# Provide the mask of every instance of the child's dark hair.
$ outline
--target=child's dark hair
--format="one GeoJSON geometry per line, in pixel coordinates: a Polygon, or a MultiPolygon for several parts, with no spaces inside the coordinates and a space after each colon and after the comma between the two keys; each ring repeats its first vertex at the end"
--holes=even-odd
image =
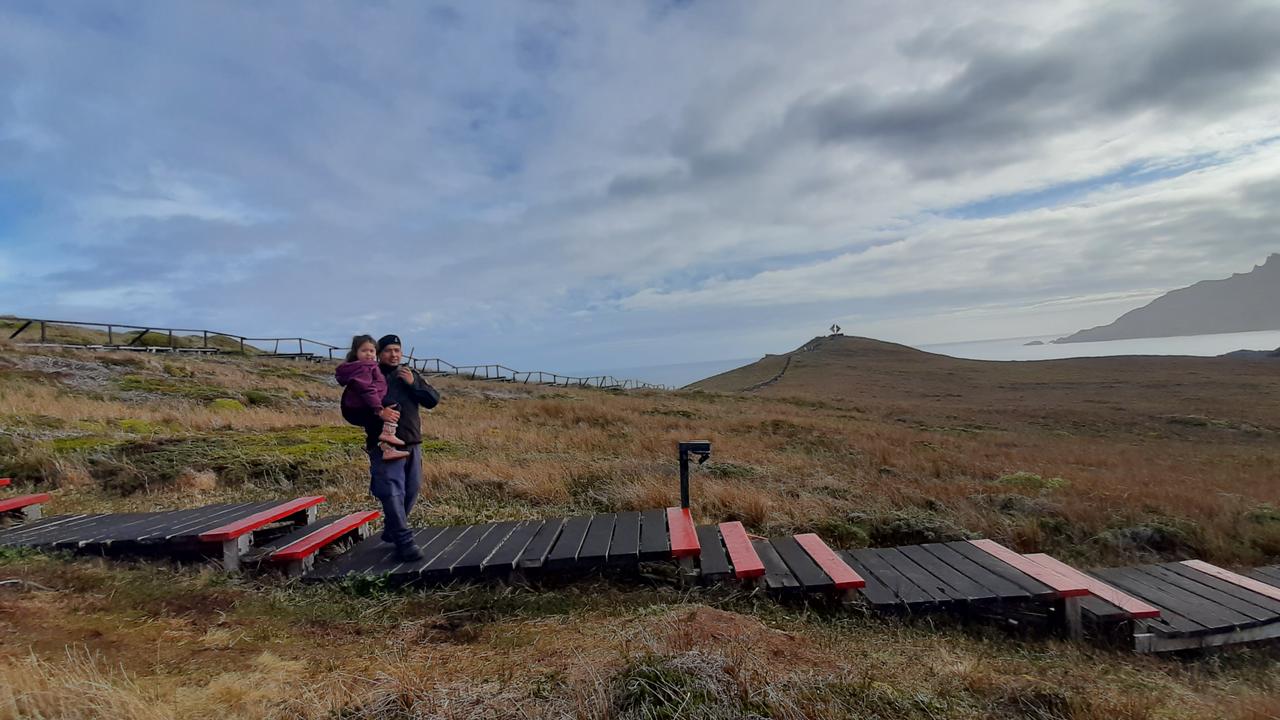
{"type": "Polygon", "coordinates": [[[376,341],[371,335],[365,334],[353,336],[351,347],[346,356],[346,362],[352,362],[358,359],[358,351],[360,347],[367,343],[376,346],[376,341]]]}

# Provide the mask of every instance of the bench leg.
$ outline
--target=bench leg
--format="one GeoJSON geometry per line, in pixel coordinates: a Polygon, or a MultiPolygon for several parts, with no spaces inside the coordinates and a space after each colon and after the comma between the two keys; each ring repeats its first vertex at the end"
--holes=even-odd
{"type": "Polygon", "coordinates": [[[1080,597],[1071,597],[1063,599],[1063,606],[1064,620],[1068,638],[1073,641],[1080,641],[1083,637],[1083,631],[1080,601],[1080,597]]]}
{"type": "Polygon", "coordinates": [[[678,559],[678,563],[680,580],[682,584],[689,584],[697,580],[698,573],[693,556],[685,556],[678,559]]]}
{"type": "Polygon", "coordinates": [[[235,572],[239,571],[241,565],[240,560],[241,556],[249,550],[251,543],[251,534],[247,533],[237,538],[228,540],[222,542],[223,558],[223,566],[225,571],[230,572],[235,572]]]}
{"type": "Polygon", "coordinates": [[[290,561],[284,569],[289,577],[300,577],[310,570],[314,567],[314,555],[298,560],[290,561]]]}
{"type": "Polygon", "coordinates": [[[43,517],[42,512],[42,506],[38,504],[34,505],[31,505],[21,509],[21,514],[24,520],[28,522],[41,519],[43,517]]]}

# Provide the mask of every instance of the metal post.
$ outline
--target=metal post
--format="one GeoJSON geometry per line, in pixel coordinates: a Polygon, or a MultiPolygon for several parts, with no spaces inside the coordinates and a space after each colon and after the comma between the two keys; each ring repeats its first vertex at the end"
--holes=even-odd
{"type": "Polygon", "coordinates": [[[689,466],[690,453],[698,455],[698,464],[704,463],[711,455],[711,445],[709,441],[683,441],[678,444],[678,453],[680,472],[681,509],[690,509],[689,466]]]}

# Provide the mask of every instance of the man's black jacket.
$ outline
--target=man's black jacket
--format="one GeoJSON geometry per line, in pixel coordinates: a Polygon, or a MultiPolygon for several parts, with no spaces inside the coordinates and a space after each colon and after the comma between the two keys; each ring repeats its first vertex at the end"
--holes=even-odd
{"type": "MultiPolygon", "coordinates": [[[[439,403],[440,397],[439,392],[426,382],[416,371],[411,369],[414,379],[412,384],[407,383],[399,377],[397,366],[390,366],[380,363],[379,367],[387,381],[388,390],[383,400],[383,407],[395,405],[400,413],[396,435],[408,446],[420,444],[422,439],[419,408],[433,408],[439,403]]],[[[377,438],[381,428],[380,424],[367,427],[367,446],[371,451],[377,447],[377,438]]]]}

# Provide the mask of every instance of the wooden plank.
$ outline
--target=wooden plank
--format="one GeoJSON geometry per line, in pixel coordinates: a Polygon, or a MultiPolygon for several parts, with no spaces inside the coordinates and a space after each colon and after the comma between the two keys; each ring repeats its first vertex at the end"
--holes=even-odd
{"type": "Polygon", "coordinates": [[[448,576],[461,559],[497,529],[498,523],[487,523],[480,525],[468,526],[467,531],[460,535],[433,559],[416,571],[417,575],[425,580],[437,580],[448,576]]]}
{"type": "Polygon", "coordinates": [[[1267,584],[1278,587],[1280,587],[1280,566],[1257,568],[1250,572],[1248,576],[1267,584]]]}
{"type": "Polygon", "coordinates": [[[1141,572],[1135,568],[1112,568],[1105,576],[1110,583],[1158,607],[1169,610],[1209,630],[1220,630],[1255,623],[1252,619],[1216,605],[1200,597],[1141,572]]]}
{"type": "Polygon", "coordinates": [[[304,580],[311,581],[322,581],[335,580],[354,574],[356,570],[369,566],[372,558],[380,558],[385,554],[386,544],[376,535],[358,542],[339,556],[330,560],[321,562],[304,576],[304,580]]]}
{"type": "Polygon", "coordinates": [[[35,505],[39,505],[48,502],[51,497],[48,493],[38,493],[36,494],[29,494],[6,499],[0,499],[0,513],[13,512],[35,505]]]}
{"type": "Polygon", "coordinates": [[[761,558],[766,570],[764,577],[766,588],[779,591],[792,591],[800,589],[800,584],[790,571],[769,540],[753,540],[753,546],[757,554],[761,558]]]}
{"type": "Polygon", "coordinates": [[[1275,587],[1198,560],[1188,560],[1181,563],[1193,569],[1247,589],[1265,596],[1274,600],[1280,600],[1280,588],[1275,587]]]}
{"type": "Polygon", "coordinates": [[[239,537],[281,519],[305,510],[326,501],[323,496],[304,496],[275,506],[234,522],[200,533],[199,540],[206,542],[220,542],[239,537]]]}
{"type": "MultiPolygon", "coordinates": [[[[400,561],[395,556],[395,548],[391,549],[387,562],[391,567],[384,570],[399,582],[408,582],[421,578],[424,572],[431,566],[433,574],[448,568],[454,562],[453,558],[440,562],[442,556],[447,552],[461,553],[470,548],[475,542],[477,530],[489,527],[484,525],[447,526],[428,540],[418,530],[412,540],[422,554],[422,559],[414,561],[400,561]]],[[[383,569],[385,565],[373,569],[383,569]]]]}
{"type": "Polygon", "coordinates": [[[949,548],[981,566],[988,571],[1014,584],[1028,593],[1032,599],[1041,600],[1059,598],[1057,591],[1025,573],[965,541],[944,543],[949,548]]]}
{"type": "Polygon", "coordinates": [[[56,516],[17,526],[6,531],[0,538],[0,544],[16,546],[24,546],[37,547],[44,538],[54,536],[65,528],[89,522],[94,518],[101,517],[102,514],[82,514],[78,515],[56,516]]]}
{"type": "Polygon", "coordinates": [[[142,512],[138,513],[128,513],[112,514],[102,522],[88,528],[84,528],[70,544],[73,547],[84,548],[88,546],[104,546],[109,544],[110,538],[118,536],[129,537],[139,528],[154,522],[156,513],[142,512]]]}
{"type": "MultiPolygon", "coordinates": [[[[1205,582],[1175,573],[1158,565],[1144,565],[1137,568],[1141,572],[1159,579],[1171,585],[1182,589],[1225,609],[1233,611],[1254,621],[1265,622],[1276,620],[1280,615],[1273,609],[1260,606],[1247,598],[1243,599],[1222,591],[1205,582]]],[[[1266,602],[1267,598],[1254,594],[1260,602],[1266,602]]],[[[1211,576],[1203,575],[1210,583],[1214,580],[1211,576]]]]}
{"type": "Polygon", "coordinates": [[[547,556],[543,566],[547,569],[561,569],[572,565],[576,563],[578,552],[589,528],[591,520],[591,516],[580,516],[567,519],[558,539],[547,556]]]}
{"type": "Polygon", "coordinates": [[[831,590],[835,588],[832,580],[798,543],[793,535],[770,539],[772,545],[804,590],[812,592],[831,590]]]}
{"type": "Polygon", "coordinates": [[[0,545],[25,545],[28,538],[38,537],[43,534],[52,532],[59,526],[80,522],[91,515],[88,514],[51,516],[36,521],[20,525],[4,530],[0,530],[0,545]]]}
{"type": "Polygon", "coordinates": [[[878,578],[847,551],[839,551],[838,554],[864,579],[865,585],[859,590],[870,604],[881,607],[902,605],[899,598],[890,588],[882,583],[878,578]]]}
{"type": "Polygon", "coordinates": [[[311,532],[271,553],[270,560],[278,562],[297,560],[309,557],[339,538],[381,517],[381,511],[371,510],[348,514],[316,529],[311,532]]]}
{"type": "Polygon", "coordinates": [[[11,478],[5,477],[0,477],[0,487],[7,487],[12,483],[11,478]]]}
{"type": "Polygon", "coordinates": [[[935,603],[944,604],[968,599],[965,595],[951,587],[915,562],[898,548],[880,548],[875,551],[887,564],[921,590],[932,598],[935,603]]]}
{"type": "Polygon", "coordinates": [[[665,509],[644,510],[641,514],[640,561],[662,560],[671,558],[669,536],[667,529],[667,515],[665,509]]]}
{"type": "Polygon", "coordinates": [[[634,563],[639,560],[641,514],[635,510],[617,514],[607,558],[608,562],[612,564],[634,563]]]}
{"type": "Polygon", "coordinates": [[[765,572],[765,568],[741,522],[734,521],[719,524],[720,534],[732,565],[735,577],[741,580],[762,577],[765,572]]]}
{"type": "Polygon", "coordinates": [[[274,502],[254,502],[212,506],[183,511],[176,511],[162,520],[158,527],[144,535],[139,535],[135,541],[143,544],[182,541],[196,541],[196,536],[205,529],[210,529],[233,519],[249,515],[271,506],[274,502]]]}
{"type": "Polygon", "coordinates": [[[1092,616],[1096,621],[1110,623],[1127,621],[1132,619],[1131,615],[1126,611],[1093,595],[1080,597],[1081,609],[1087,616],[1092,616]]]}
{"type": "Polygon", "coordinates": [[[1027,590],[1013,582],[991,571],[951,548],[939,543],[926,543],[915,547],[920,548],[965,577],[994,593],[999,600],[1011,600],[1015,601],[1028,599],[1032,596],[1027,590]]]}
{"type": "Polygon", "coordinates": [[[1034,578],[1053,589],[1062,598],[1083,596],[1089,594],[1089,590],[1076,580],[1066,577],[1033,561],[1028,560],[1020,554],[1000,544],[988,539],[968,541],[972,545],[988,553],[1034,578]]]}
{"type": "Polygon", "coordinates": [[[1252,604],[1280,616],[1280,601],[1275,600],[1238,585],[1201,572],[1179,562],[1161,563],[1161,568],[1215,589],[1236,598],[1247,601],[1252,604]]]}
{"type": "Polygon", "coordinates": [[[544,522],[521,555],[517,563],[517,568],[523,569],[540,568],[544,565],[549,552],[559,538],[566,520],[562,518],[554,518],[544,522]]]}
{"type": "MultiPolygon", "coordinates": [[[[896,597],[899,603],[909,606],[934,604],[938,601],[935,596],[920,588],[886,561],[877,549],[866,548],[852,551],[848,554],[859,562],[862,568],[869,572],[896,597]]],[[[865,580],[867,575],[861,573],[865,580]]]]}
{"type": "Polygon", "coordinates": [[[865,581],[827,546],[818,535],[811,533],[795,535],[795,541],[822,570],[832,581],[836,590],[846,590],[855,589],[864,585],[865,581]]]}
{"type": "Polygon", "coordinates": [[[701,549],[701,553],[699,557],[699,574],[703,579],[716,580],[727,577],[733,572],[727,554],[721,540],[717,525],[706,525],[697,527],[698,537],[701,549]]]}
{"type": "Polygon", "coordinates": [[[667,522],[670,538],[671,555],[676,558],[691,557],[697,556],[701,550],[689,508],[667,508],[667,522]]]}
{"type": "Polygon", "coordinates": [[[486,559],[481,568],[482,572],[494,571],[499,572],[509,572],[515,569],[516,564],[522,554],[543,525],[543,521],[535,520],[527,520],[521,522],[492,554],[486,559]]]}
{"type": "Polygon", "coordinates": [[[1204,625],[1182,614],[1177,609],[1165,604],[1148,594],[1148,590],[1140,584],[1130,583],[1123,568],[1101,568],[1092,570],[1088,574],[1099,579],[1160,609],[1162,614],[1157,618],[1141,621],[1153,629],[1167,635],[1187,635],[1204,633],[1210,631],[1204,625]]]}
{"type": "Polygon", "coordinates": [[[616,514],[603,514],[593,516],[589,527],[578,553],[578,565],[603,565],[607,559],[610,545],[617,518],[616,514]]]}
{"type": "Polygon", "coordinates": [[[1023,556],[1052,570],[1067,578],[1074,580],[1086,586],[1092,595],[1118,608],[1131,618],[1140,619],[1157,617],[1161,614],[1158,608],[1140,599],[1127,594],[1060,561],[1046,554],[1030,554],[1023,556]]]}
{"type": "Polygon", "coordinates": [[[68,531],[55,539],[45,540],[43,546],[59,550],[75,550],[79,548],[83,538],[92,536],[109,530],[112,526],[122,516],[118,514],[103,514],[90,521],[77,525],[74,532],[68,531]]]}
{"type": "Polygon", "coordinates": [[[381,546],[385,549],[381,558],[363,572],[372,575],[386,574],[400,581],[412,580],[417,577],[423,567],[433,560],[460,536],[473,526],[430,526],[422,529],[411,530],[413,534],[411,540],[423,556],[421,560],[411,561],[403,561],[395,557],[398,549],[394,544],[385,543],[381,546]]]}
{"type": "Polygon", "coordinates": [[[450,574],[464,576],[480,575],[485,562],[519,525],[519,521],[505,521],[496,524],[492,531],[488,533],[457,561],[450,569],[450,574]]]}
{"type": "Polygon", "coordinates": [[[921,546],[917,545],[896,548],[905,556],[950,588],[958,599],[968,602],[984,602],[999,599],[999,594],[964,574],[921,546]]]}

